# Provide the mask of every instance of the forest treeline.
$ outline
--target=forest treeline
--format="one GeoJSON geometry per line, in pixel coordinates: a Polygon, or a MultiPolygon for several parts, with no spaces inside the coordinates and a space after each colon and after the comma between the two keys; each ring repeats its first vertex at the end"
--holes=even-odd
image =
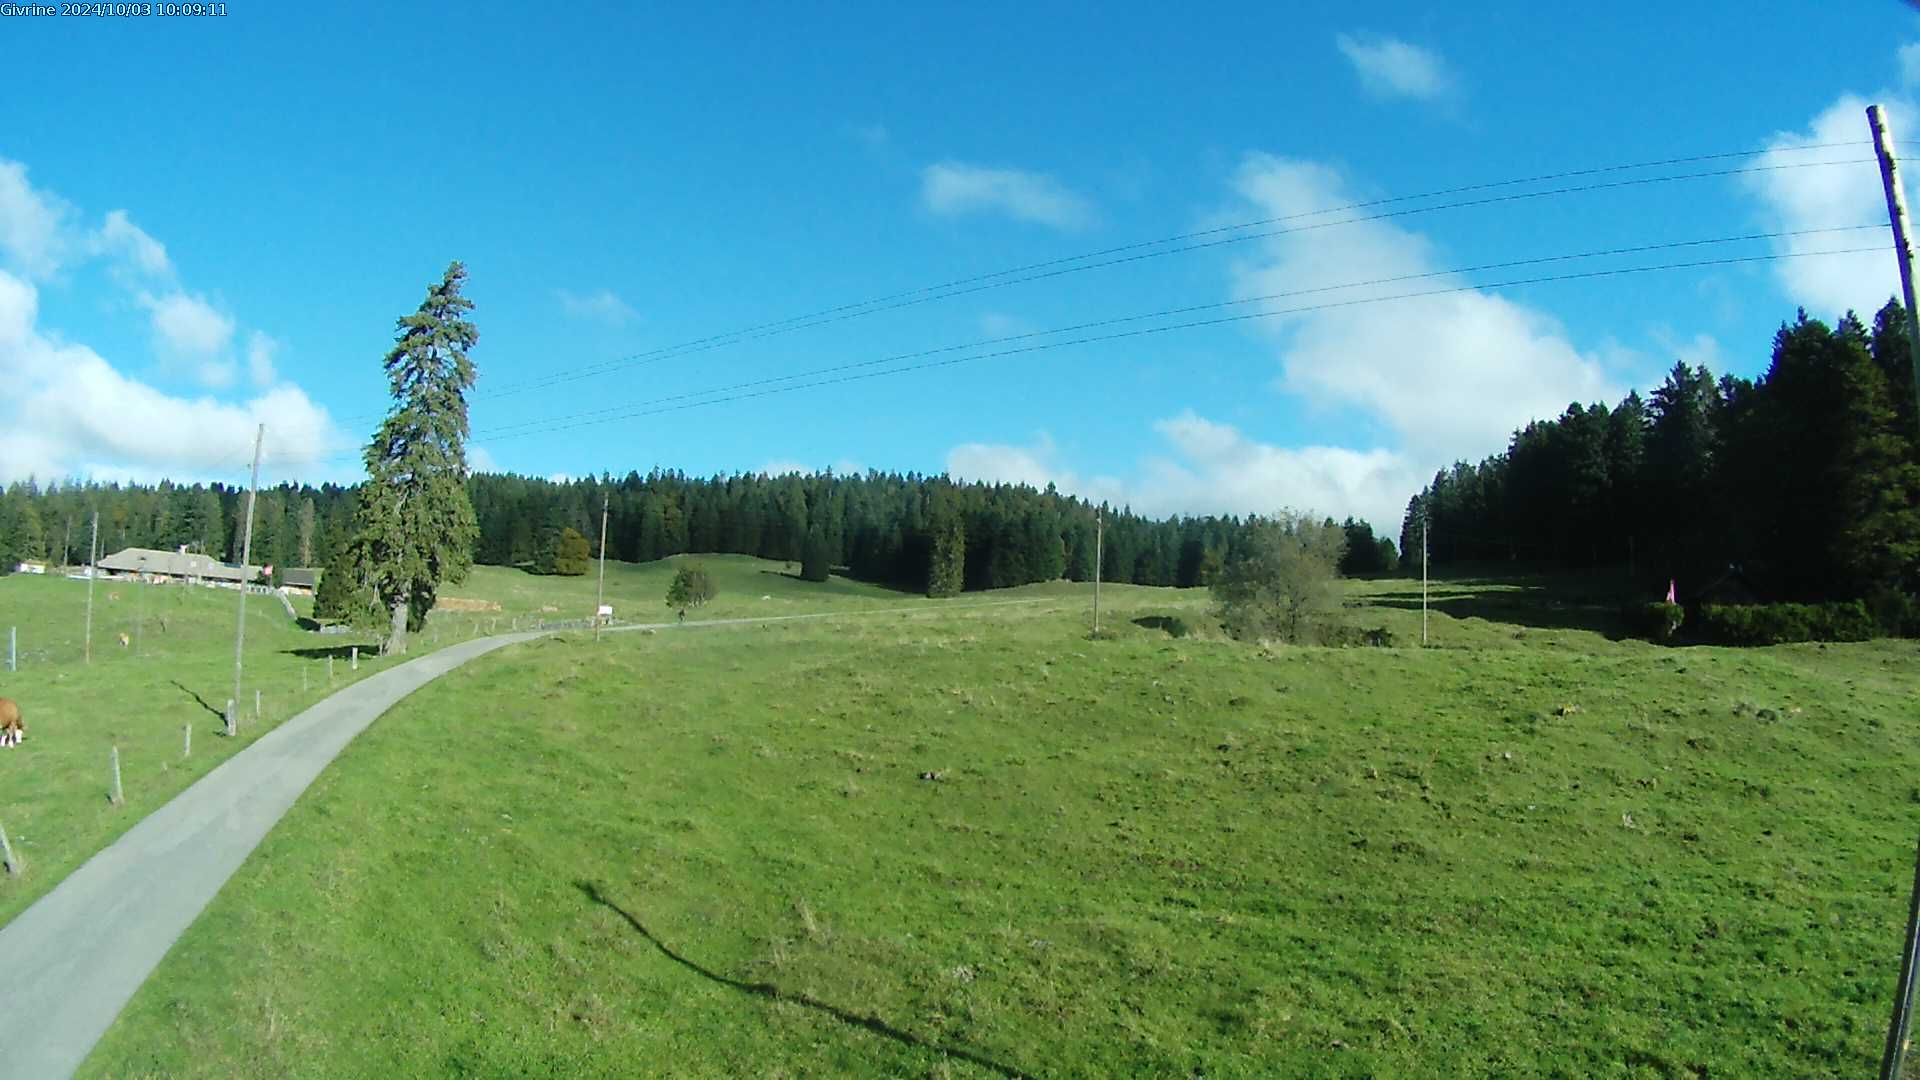
{"type": "Polygon", "coordinates": [[[1706,367],[1678,364],[1645,400],[1633,392],[1615,406],[1571,404],[1559,418],[1528,424],[1495,456],[1443,470],[1410,503],[1400,531],[1403,550],[1419,552],[1423,518],[1435,566],[1496,561],[1571,567],[1624,566],[1652,599],[1674,581],[1682,602],[1736,570],[1744,588],[1773,601],[1867,601],[1879,611],[1911,612],[1920,581],[1920,476],[1911,355],[1904,308],[1890,302],[1867,327],[1850,312],[1833,328],[1801,312],[1774,337],[1770,364],[1756,380],[1714,375],[1706,367]]]}
{"type": "MultiPolygon", "coordinates": [[[[890,473],[699,477],[658,470],[561,482],[503,474],[473,475],[467,485],[479,528],[474,561],[546,572],[582,572],[578,537],[597,543],[603,499],[608,509],[608,556],[622,561],[647,561],[683,553],[736,553],[836,569],[859,578],[941,593],[1004,587],[1054,579],[1091,580],[1095,566],[1095,507],[1084,500],[1023,485],[959,484],[943,476],[890,473]]],[[[57,484],[46,488],[24,481],[10,486],[0,501],[0,555],[9,569],[21,559],[84,562],[92,511],[99,510],[102,552],[133,546],[201,551],[237,562],[245,507],[245,489],[227,486],[57,484]]],[[[1108,507],[1101,547],[1103,581],[1192,587],[1209,583],[1247,527],[1239,516],[1178,517],[1160,520],[1108,507]]],[[[356,487],[287,485],[261,491],[256,514],[253,561],[276,567],[332,565],[350,539],[356,487]]],[[[1343,568],[1352,575],[1385,572],[1395,566],[1394,546],[1364,522],[1348,520],[1343,568]]]]}

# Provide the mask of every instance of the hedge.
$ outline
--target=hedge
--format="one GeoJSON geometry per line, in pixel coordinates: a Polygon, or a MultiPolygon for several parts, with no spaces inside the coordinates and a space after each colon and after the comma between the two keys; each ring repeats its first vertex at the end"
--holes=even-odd
{"type": "Polygon", "coordinates": [[[1812,604],[1726,605],[1703,605],[1691,625],[1695,634],[1703,640],[1726,645],[1767,645],[1794,642],[1821,641],[1840,642],[1869,640],[1879,633],[1875,620],[1864,601],[1812,604]]]}

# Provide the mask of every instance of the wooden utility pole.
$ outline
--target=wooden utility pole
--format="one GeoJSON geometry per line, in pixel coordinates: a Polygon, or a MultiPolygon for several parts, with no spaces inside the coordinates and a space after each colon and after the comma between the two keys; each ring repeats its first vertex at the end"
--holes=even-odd
{"type": "Polygon", "coordinates": [[[1422,645],[1428,645],[1428,519],[1423,508],[1422,517],[1422,645]]]}
{"type": "Polygon", "coordinates": [[[1916,311],[1914,276],[1914,256],[1904,194],[1899,178],[1897,161],[1893,149],[1894,143],[1882,107],[1876,104],[1868,107],[1867,114],[1881,171],[1908,321],[1908,337],[1916,412],[1916,417],[1920,417],[1920,312],[1916,311]]]}
{"type": "Polygon", "coordinates": [[[243,670],[243,655],[249,576],[250,553],[261,450],[264,434],[264,423],[258,425],[243,537],[239,609],[236,636],[234,672],[234,689],[232,701],[240,702],[243,670]]]}
{"type": "Polygon", "coordinates": [[[1880,1072],[1881,1080],[1901,1080],[1908,1046],[1917,956],[1920,952],[1920,852],[1917,852],[1914,887],[1912,892],[1900,973],[1880,1072]]]}
{"type": "Polygon", "coordinates": [[[97,575],[98,515],[97,509],[92,516],[92,539],[90,543],[90,554],[88,564],[88,588],[85,624],[84,647],[85,662],[91,664],[91,630],[93,606],[94,582],[97,575]]]}
{"type": "Polygon", "coordinates": [[[604,603],[604,586],[607,528],[610,503],[610,495],[603,495],[603,505],[602,526],[600,531],[599,576],[595,617],[595,639],[599,639],[604,603]]]}
{"type": "Polygon", "coordinates": [[[1094,585],[1093,636],[1097,638],[1100,624],[1100,587],[1103,551],[1103,508],[1096,510],[1096,563],[1094,585]]]}

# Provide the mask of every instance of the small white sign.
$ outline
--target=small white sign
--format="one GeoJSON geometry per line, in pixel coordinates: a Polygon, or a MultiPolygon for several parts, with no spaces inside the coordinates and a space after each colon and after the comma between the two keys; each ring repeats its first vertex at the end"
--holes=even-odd
{"type": "Polygon", "coordinates": [[[613,606],[603,604],[599,605],[597,614],[601,617],[611,617],[613,614],[613,606]]]}

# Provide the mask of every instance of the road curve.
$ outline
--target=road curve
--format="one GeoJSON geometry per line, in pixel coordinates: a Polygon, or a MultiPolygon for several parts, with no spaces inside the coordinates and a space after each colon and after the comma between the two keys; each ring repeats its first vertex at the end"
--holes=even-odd
{"type": "MultiPolygon", "coordinates": [[[[497,635],[456,644],[370,676],[303,711],[228,759],[96,855],[0,930],[0,1080],[70,1077],[166,953],[301,794],[354,736],[415,689],[481,655],[555,631],[530,631],[497,635]]],[[[619,626],[608,631],[677,629],[1043,602],[1032,600],[619,626]]]]}

